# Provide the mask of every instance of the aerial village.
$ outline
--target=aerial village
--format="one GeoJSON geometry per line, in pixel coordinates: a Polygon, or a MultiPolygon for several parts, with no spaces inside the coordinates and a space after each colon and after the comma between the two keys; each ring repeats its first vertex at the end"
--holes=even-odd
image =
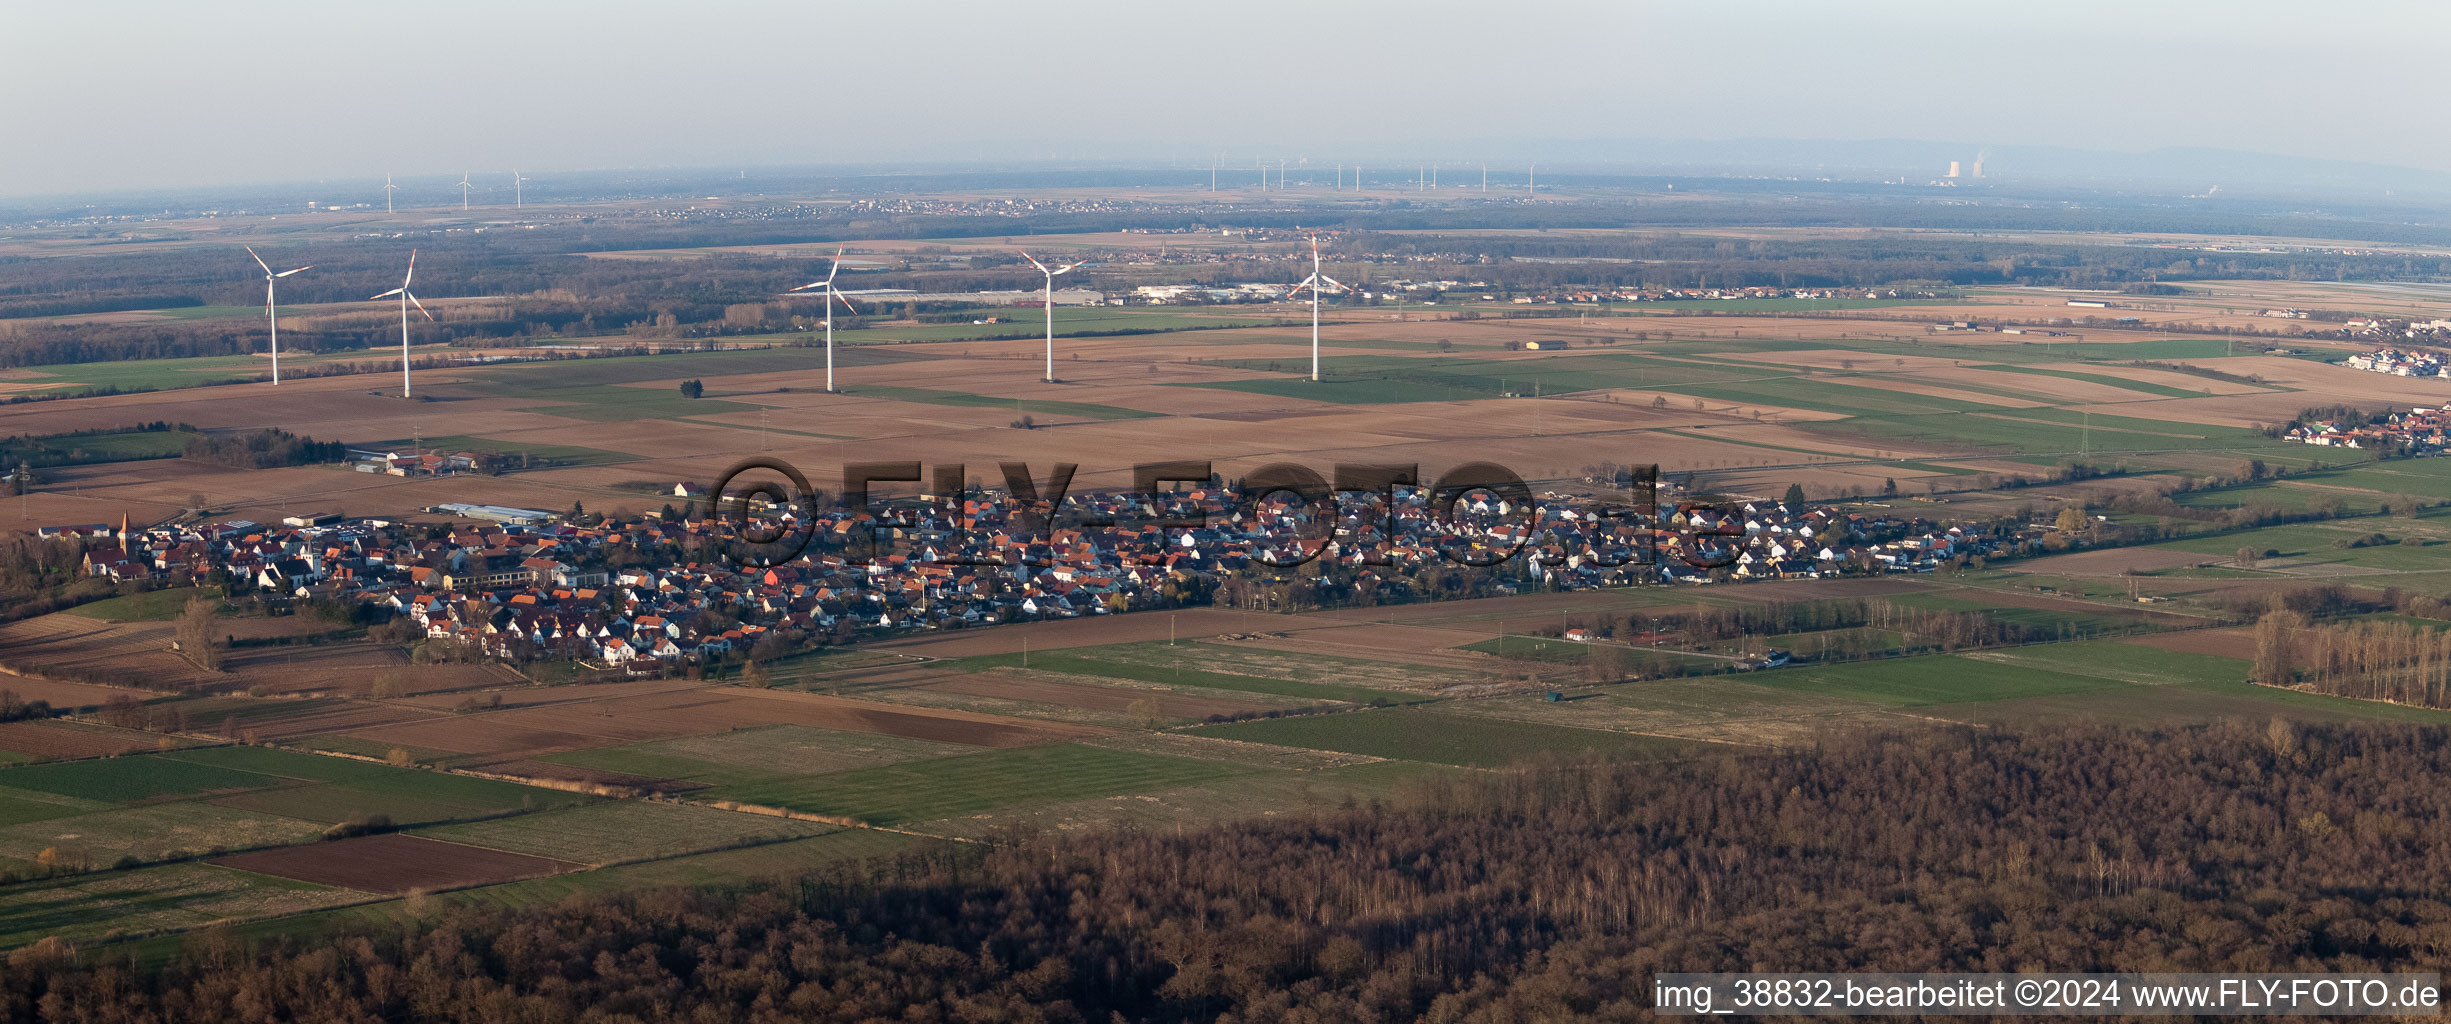
{"type": "Polygon", "coordinates": [[[1265,610],[1556,590],[1923,572],[2035,550],[2042,528],[1954,525],[1821,505],[1793,508],[1771,502],[1673,507],[1660,521],[1551,492],[1528,513],[1482,491],[1459,502],[1452,517],[1433,517],[1421,492],[1399,492],[1392,530],[1377,501],[1325,515],[1274,494],[1250,504],[1222,485],[1173,494],[1163,509],[1117,495],[1067,495],[1064,514],[1017,508],[993,490],[960,499],[886,504],[866,513],[753,506],[740,516],[705,516],[686,483],[674,489],[690,510],[618,520],[471,505],[440,509],[471,521],[425,524],[303,515],[274,526],[235,520],[134,529],[123,523],[45,529],[83,543],[86,572],[122,583],[215,584],[274,605],[317,600],[364,607],[372,619],[402,616],[439,648],[470,657],[569,661],[641,671],[659,665],[771,656],[880,633],[1077,617],[1210,603],[1265,610]],[[770,566],[723,557],[777,531],[809,540],[770,566]],[[1148,526],[1159,513],[1191,527],[1148,526]]]}

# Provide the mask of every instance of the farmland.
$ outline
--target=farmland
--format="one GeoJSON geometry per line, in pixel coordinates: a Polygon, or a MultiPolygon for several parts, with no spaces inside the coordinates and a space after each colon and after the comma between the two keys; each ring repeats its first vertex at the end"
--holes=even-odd
{"type": "Polygon", "coordinates": [[[392,834],[240,854],[215,860],[215,865],[320,885],[397,895],[413,889],[448,889],[558,873],[574,866],[564,861],[392,834]]]}
{"type": "Polygon", "coordinates": [[[1357,703],[1410,699],[1420,693],[1385,688],[1401,683],[1425,690],[1479,680],[1465,673],[1426,673],[1416,670],[1395,671],[1383,664],[1348,658],[1265,659],[1262,653],[1224,645],[1195,643],[1190,645],[1138,644],[1105,646],[1025,656],[1019,653],[972,656],[955,663],[970,672],[992,668],[1023,668],[1040,672],[1134,680],[1151,683],[1357,703]],[[1285,661],[1283,666],[1262,666],[1263,659],[1285,661]],[[1381,683],[1381,688],[1346,684],[1365,681],[1381,683]]]}
{"type": "Polygon", "coordinates": [[[881,824],[955,817],[1012,805],[1141,792],[1230,779],[1246,771],[1222,763],[1069,744],[960,755],[919,764],[891,764],[782,781],[753,783],[713,789],[705,796],[881,824]]]}
{"type": "Polygon", "coordinates": [[[1483,768],[1499,767],[1538,755],[1596,755],[1624,758],[1660,758],[1692,753],[1692,746],[1676,741],[1594,730],[1549,728],[1421,710],[1408,709],[1318,716],[1205,727],[1197,734],[1237,740],[1330,750],[1394,759],[1483,768]]]}
{"type": "MultiPolygon", "coordinates": [[[[1929,300],[1767,298],[1539,308],[1469,298],[1332,308],[1321,331],[1323,381],[1310,382],[1308,310],[1284,303],[1219,309],[1059,308],[1055,383],[1047,383],[1035,310],[991,324],[904,321],[877,309],[837,333],[833,393],[811,329],[747,325],[650,355],[419,367],[411,400],[380,352],[297,353],[300,370],[364,363],[369,373],[269,381],[252,355],[33,366],[0,377],[10,395],[158,389],[0,405],[0,436],[86,435],[89,454],[174,455],[131,425],[162,419],[211,434],[272,424],[322,441],[491,454],[487,473],[408,479],[315,465],[246,472],[164,459],[58,467],[0,516],[0,528],[175,518],[200,495],[216,517],[268,523],[307,509],[399,521],[440,543],[456,524],[422,508],[457,501],[638,515],[750,455],[784,459],[830,490],[848,463],[911,460],[993,478],[996,462],[1078,463],[1077,489],[1123,487],[1135,462],[1206,459],[1229,479],[1273,463],[1501,464],[1539,490],[1589,491],[1587,466],[1656,463],[1688,496],[1772,500],[1792,485],[1845,514],[2030,525],[2075,507],[2101,542],[2057,538],[2068,553],[1916,574],[1560,592],[1527,578],[1514,596],[1331,608],[1281,604],[1170,608],[970,629],[859,634],[763,665],[771,690],[741,685],[737,668],[636,679],[569,666],[453,663],[421,641],[231,609],[220,630],[245,644],[211,672],[168,649],[191,587],[129,592],[0,625],[10,689],[78,716],[0,725],[0,945],[56,934],[83,942],[233,919],[251,936],[407,918],[413,889],[462,906],[526,906],[578,893],[730,881],[915,850],[1126,825],[1155,831],[1370,803],[1529,762],[1588,757],[1667,762],[1814,745],[1833,735],[1961,723],[2445,720],[2443,715],[2248,684],[2244,596],[2337,580],[2365,593],[2451,587],[2451,514],[2405,500],[2451,501],[2451,462],[2284,444],[2261,428],[2322,405],[2442,401],[2430,388],[2183,329],[2060,323],[2050,335],[1926,330],[1932,320],[2064,316],[2063,296],[1960,288],[1929,300]],[[1672,624],[1705,612],[1822,600],[1873,602],[1886,623],[1709,637],[1672,624]],[[1786,668],[1737,673],[1737,659],[1774,646],[1798,657],[1786,668]],[[1939,637],[1934,619],[1994,627],[1981,642],[1939,637]],[[2111,547],[2110,530],[2148,526],[2153,542],[2111,547]],[[2185,482],[2168,505],[2117,504],[2185,482]],[[2264,508],[2309,521],[2241,525],[2264,508]],[[1601,630],[1599,643],[1559,639],[1569,625],[1601,630]],[[2241,476],[2251,458],[2286,475],[2241,476]]],[[[601,264],[720,263],[724,246],[589,253],[601,264]]],[[[115,316],[141,323],[241,321],[251,307],[203,306],[115,316]]],[[[613,326],[553,336],[554,352],[613,351],[633,337],[613,326]]],[[[1142,245],[1123,234],[1033,239],[1078,257],[1142,245]]],[[[1003,244],[950,238],[925,244],[985,253],[1003,244]]]]}
{"type": "Polygon", "coordinates": [[[621,801],[421,830],[419,836],[502,851],[594,864],[616,861],[658,860],[762,840],[782,840],[831,833],[836,827],[782,818],[735,813],[685,804],[639,801],[621,801]]]}

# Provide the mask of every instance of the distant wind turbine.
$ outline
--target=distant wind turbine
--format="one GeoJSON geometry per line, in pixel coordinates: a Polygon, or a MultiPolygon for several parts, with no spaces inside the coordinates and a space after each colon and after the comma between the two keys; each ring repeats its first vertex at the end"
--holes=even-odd
{"type": "Polygon", "coordinates": [[[385,184],[383,187],[386,193],[387,214],[394,212],[393,207],[393,194],[398,188],[392,181],[392,177],[387,171],[385,184]]]}
{"type": "Polygon", "coordinates": [[[530,179],[521,176],[514,167],[513,171],[515,190],[515,208],[524,208],[523,186],[525,181],[530,179]]]}
{"type": "Polygon", "coordinates": [[[1022,255],[1045,275],[1046,325],[1046,382],[1054,383],[1052,354],[1053,330],[1052,312],[1053,308],[1052,293],[1053,278],[1085,265],[1085,261],[1073,263],[1051,270],[1026,252],[1021,250],[1022,255]]]}
{"type": "Polygon", "coordinates": [[[463,210],[466,211],[469,207],[469,193],[473,186],[468,179],[467,175],[464,173],[462,182],[459,183],[463,189],[463,210]]]}
{"type": "Polygon", "coordinates": [[[1321,258],[1317,235],[1311,238],[1314,260],[1314,273],[1288,291],[1289,296],[1307,287],[1311,290],[1312,324],[1311,382],[1321,381],[1320,364],[1320,296],[1322,283],[1336,287],[1343,293],[1350,293],[1354,290],[1321,272],[1321,258]]]}
{"type": "Polygon", "coordinates": [[[311,269],[311,265],[276,273],[249,247],[245,248],[264,271],[267,289],[265,303],[270,334],[270,350],[272,362],[272,382],[276,387],[280,382],[277,334],[277,318],[274,295],[274,283],[277,279],[286,277],[311,269]]]}
{"type": "Polygon", "coordinates": [[[408,289],[413,278],[416,250],[412,249],[411,259],[401,287],[373,296],[373,300],[396,296],[400,298],[402,349],[403,398],[411,397],[409,331],[408,309],[412,303],[431,322],[434,318],[408,289]]]}
{"type": "Polygon", "coordinates": [[[826,301],[825,336],[826,366],[826,390],[830,393],[835,392],[832,339],[833,331],[833,306],[839,300],[845,308],[855,313],[859,312],[847,298],[840,295],[832,285],[840,268],[843,249],[839,247],[826,279],[792,289],[787,294],[801,292],[822,287],[825,291],[826,301]]]}

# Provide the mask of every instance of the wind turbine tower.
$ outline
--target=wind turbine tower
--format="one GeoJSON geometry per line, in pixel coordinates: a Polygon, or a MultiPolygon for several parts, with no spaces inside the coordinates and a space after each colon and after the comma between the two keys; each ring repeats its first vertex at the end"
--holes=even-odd
{"type": "Polygon", "coordinates": [[[1315,235],[1311,238],[1314,260],[1314,273],[1288,292],[1298,292],[1307,286],[1312,294],[1311,305],[1312,319],[1311,360],[1312,366],[1310,380],[1315,383],[1321,381],[1320,362],[1320,296],[1322,284],[1337,287],[1341,293],[1351,293],[1351,288],[1322,273],[1318,239],[1315,235]]]}
{"type": "Polygon", "coordinates": [[[412,249],[411,259],[401,287],[373,296],[374,300],[396,296],[400,298],[402,350],[403,398],[411,397],[409,332],[408,310],[412,303],[431,322],[434,318],[408,289],[413,278],[416,250],[412,249]]]}
{"type": "Polygon", "coordinates": [[[513,168],[515,192],[515,208],[524,208],[523,186],[525,181],[530,179],[523,177],[513,168]]]}
{"type": "Polygon", "coordinates": [[[467,175],[464,173],[462,182],[460,184],[463,189],[463,211],[469,210],[469,195],[472,185],[468,179],[467,175]]]}
{"type": "Polygon", "coordinates": [[[274,296],[274,281],[311,269],[311,265],[277,273],[270,270],[268,266],[250,246],[246,249],[264,271],[267,289],[265,302],[270,338],[270,351],[272,362],[272,382],[276,387],[280,382],[277,334],[277,315],[274,296]]]}
{"type": "Polygon", "coordinates": [[[840,295],[832,286],[840,267],[843,250],[840,246],[826,278],[791,290],[788,294],[801,292],[822,287],[825,291],[826,303],[825,333],[826,369],[826,390],[830,393],[835,392],[832,340],[833,330],[833,307],[837,301],[854,313],[859,312],[847,298],[840,295]]]}
{"type": "Polygon", "coordinates": [[[393,201],[393,194],[398,188],[392,181],[392,176],[387,172],[384,188],[386,195],[386,204],[387,214],[394,212],[393,201]]]}
{"type": "MultiPolygon", "coordinates": [[[[1053,278],[1083,266],[1085,262],[1070,263],[1051,270],[1026,252],[1018,250],[1030,262],[1045,275],[1046,345],[1046,382],[1054,383],[1052,354],[1053,330],[1052,313],[1053,309],[1052,292],[1053,278]]],[[[1262,168],[1264,174],[1264,162],[1262,168]]]]}

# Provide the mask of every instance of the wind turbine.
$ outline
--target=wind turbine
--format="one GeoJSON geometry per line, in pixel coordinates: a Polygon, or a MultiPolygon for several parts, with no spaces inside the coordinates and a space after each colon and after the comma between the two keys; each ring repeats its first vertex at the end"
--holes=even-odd
{"type": "Polygon", "coordinates": [[[411,397],[410,386],[410,362],[408,309],[412,303],[431,322],[434,318],[407,288],[413,279],[416,250],[412,249],[411,259],[401,287],[373,296],[373,300],[396,296],[400,298],[402,346],[403,398],[411,397]]]}
{"type": "Polygon", "coordinates": [[[463,189],[463,211],[468,210],[469,206],[468,198],[472,185],[469,181],[467,175],[464,173],[462,182],[460,184],[463,189]]]}
{"type": "Polygon", "coordinates": [[[515,208],[524,208],[523,188],[524,182],[529,179],[521,176],[514,167],[513,171],[515,190],[515,208]]]}
{"type": "Polygon", "coordinates": [[[391,174],[387,172],[385,185],[383,187],[386,193],[387,214],[393,213],[393,193],[397,191],[397,186],[393,184],[391,174]]]}
{"type": "Polygon", "coordinates": [[[1320,296],[1322,283],[1336,287],[1345,293],[1351,293],[1354,289],[1322,273],[1318,239],[1315,235],[1311,238],[1314,260],[1314,273],[1288,291],[1290,295],[1307,287],[1311,290],[1312,324],[1312,369],[1310,378],[1312,382],[1320,382],[1320,296]]]}
{"type": "Polygon", "coordinates": [[[839,247],[826,279],[791,289],[787,294],[801,292],[821,287],[825,288],[826,304],[825,335],[826,365],[826,390],[830,393],[835,391],[833,368],[832,336],[833,332],[833,309],[835,301],[840,301],[845,308],[855,313],[859,312],[847,298],[840,295],[833,287],[833,281],[839,271],[843,249],[839,247]]]}
{"type": "Polygon", "coordinates": [[[286,277],[311,269],[311,265],[277,273],[273,272],[249,246],[245,248],[264,271],[267,288],[265,303],[270,334],[270,349],[272,361],[272,382],[276,387],[280,382],[277,335],[277,318],[274,297],[274,283],[277,279],[286,277]]]}
{"type": "Polygon", "coordinates": [[[1045,275],[1046,325],[1046,382],[1054,383],[1052,351],[1053,332],[1052,311],[1052,278],[1085,265],[1086,261],[1076,262],[1051,270],[1024,251],[1017,250],[1045,275]]]}

